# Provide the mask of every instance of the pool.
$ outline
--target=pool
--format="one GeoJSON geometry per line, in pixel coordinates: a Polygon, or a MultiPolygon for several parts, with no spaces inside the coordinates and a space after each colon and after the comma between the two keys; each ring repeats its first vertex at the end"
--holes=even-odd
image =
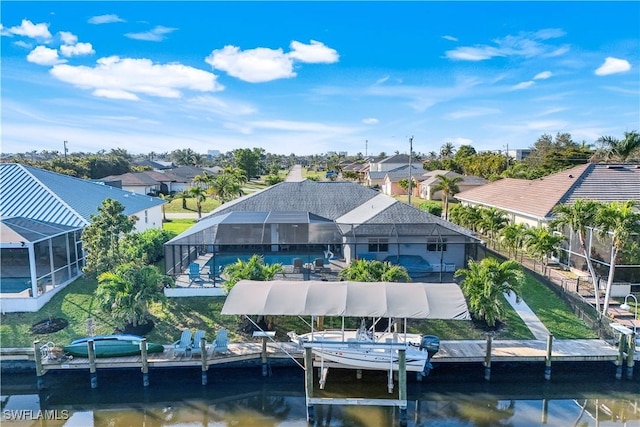
{"type": "MultiPolygon", "coordinates": [[[[298,258],[302,259],[304,263],[311,263],[317,258],[322,258],[325,260],[325,264],[329,264],[329,260],[325,258],[324,253],[320,252],[321,253],[311,254],[307,253],[303,254],[296,254],[292,253],[282,254],[270,254],[262,255],[265,264],[274,264],[278,263],[284,265],[293,265],[293,259],[298,258]]],[[[222,269],[230,264],[236,263],[239,259],[246,262],[254,255],[217,255],[209,260],[206,265],[213,271],[222,269]]]]}
{"type": "Polygon", "coordinates": [[[0,282],[0,293],[19,293],[27,289],[31,289],[31,281],[29,277],[2,277],[2,280],[0,282]]]}

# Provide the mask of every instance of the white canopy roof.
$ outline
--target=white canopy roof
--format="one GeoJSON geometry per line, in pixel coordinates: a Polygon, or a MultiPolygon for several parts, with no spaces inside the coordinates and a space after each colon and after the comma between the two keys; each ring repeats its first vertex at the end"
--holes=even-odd
{"type": "Polygon", "coordinates": [[[465,320],[470,318],[465,299],[457,283],[415,283],[367,282],[285,281],[258,281],[242,280],[235,284],[226,299],[221,314],[232,315],[283,315],[294,316],[303,315],[359,317],[380,317],[436,319],[454,319],[465,320]]]}

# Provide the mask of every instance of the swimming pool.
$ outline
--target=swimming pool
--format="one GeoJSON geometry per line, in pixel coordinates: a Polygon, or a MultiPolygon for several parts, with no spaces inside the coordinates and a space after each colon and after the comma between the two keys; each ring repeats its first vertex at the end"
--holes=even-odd
{"type": "Polygon", "coordinates": [[[0,293],[19,293],[31,287],[31,282],[30,278],[26,277],[2,277],[2,280],[0,282],[0,293]]]}
{"type": "MultiPolygon", "coordinates": [[[[329,260],[325,258],[324,254],[321,251],[320,253],[310,254],[309,253],[301,254],[290,253],[284,254],[268,254],[262,255],[265,264],[274,264],[278,263],[283,265],[293,265],[293,259],[298,258],[302,259],[304,263],[311,263],[317,258],[321,258],[325,260],[325,264],[329,264],[329,260]]],[[[250,255],[217,255],[211,258],[206,264],[210,269],[212,271],[223,269],[230,264],[236,263],[239,259],[246,262],[254,255],[250,255]]]]}

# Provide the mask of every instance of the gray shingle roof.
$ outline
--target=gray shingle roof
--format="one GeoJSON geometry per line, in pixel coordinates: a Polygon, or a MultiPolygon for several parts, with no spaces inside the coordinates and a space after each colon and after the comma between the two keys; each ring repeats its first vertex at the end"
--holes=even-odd
{"type": "Polygon", "coordinates": [[[124,215],[131,215],[166,202],[160,199],[136,194],[102,184],[19,164],[0,164],[0,218],[23,217],[58,224],[77,227],[87,225],[90,221],[90,216],[98,213],[97,209],[105,199],[109,198],[119,201],[125,208],[124,215]]]}

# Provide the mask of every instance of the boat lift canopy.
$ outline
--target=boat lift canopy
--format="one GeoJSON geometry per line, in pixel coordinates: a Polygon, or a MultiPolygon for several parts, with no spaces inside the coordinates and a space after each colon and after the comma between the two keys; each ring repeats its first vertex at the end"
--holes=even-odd
{"type": "Polygon", "coordinates": [[[358,282],[344,281],[338,282],[316,281],[258,281],[242,280],[235,284],[229,293],[220,314],[231,315],[340,316],[345,317],[382,317],[422,319],[446,319],[469,320],[470,316],[464,296],[456,283],[407,283],[385,282],[358,282]]]}

